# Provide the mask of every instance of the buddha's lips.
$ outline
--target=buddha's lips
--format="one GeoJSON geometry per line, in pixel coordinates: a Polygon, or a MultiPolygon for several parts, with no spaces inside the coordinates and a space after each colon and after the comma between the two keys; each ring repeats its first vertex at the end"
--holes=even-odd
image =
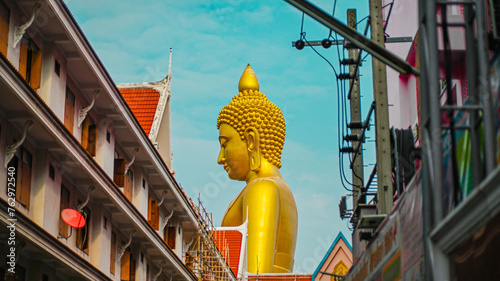
{"type": "Polygon", "coordinates": [[[228,165],[224,165],[224,169],[228,172],[229,168],[228,165]]]}

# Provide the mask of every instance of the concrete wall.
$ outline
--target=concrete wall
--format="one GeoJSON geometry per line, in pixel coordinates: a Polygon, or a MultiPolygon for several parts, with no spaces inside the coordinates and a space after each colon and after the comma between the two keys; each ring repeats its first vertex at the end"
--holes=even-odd
{"type": "MultiPolygon", "coordinates": [[[[411,89],[412,93],[407,93],[405,97],[401,92],[400,85],[400,74],[391,68],[387,66],[387,84],[389,111],[389,119],[391,127],[402,128],[406,128],[412,124],[407,116],[408,112],[412,111],[416,111],[417,103],[408,103],[413,101],[407,97],[410,95],[416,95],[416,88],[411,89]]],[[[394,5],[386,29],[386,33],[392,37],[415,37],[418,30],[418,1],[410,0],[402,0],[398,1],[394,1],[394,5]],[[410,13],[407,11],[416,11],[410,13]]],[[[412,43],[386,43],[386,48],[397,55],[402,59],[406,59],[412,43]]],[[[388,17],[389,6],[383,10],[385,20],[388,17]]],[[[392,0],[384,0],[383,6],[393,2],[392,0]]]]}
{"type": "Polygon", "coordinates": [[[54,236],[57,237],[59,230],[60,204],[61,184],[61,175],[60,170],[53,166],[55,170],[55,176],[53,181],[48,175],[50,163],[54,161],[53,157],[50,154],[47,149],[36,149],[37,160],[35,163],[36,168],[34,190],[33,188],[34,197],[33,208],[37,210],[34,214],[33,219],[36,222],[54,236]]]}
{"type": "MultiPolygon", "coordinates": [[[[387,67],[387,78],[389,106],[389,114],[390,126],[405,129],[418,123],[418,119],[416,89],[416,81],[414,77],[406,77],[398,73],[391,68],[387,67]]],[[[418,30],[418,1],[410,0],[394,1],[395,2],[387,25],[386,32],[390,37],[406,37],[411,36],[414,40],[418,30]]],[[[463,29],[455,27],[449,29],[450,46],[455,52],[465,50],[465,35],[463,29]]],[[[412,45],[411,43],[386,43],[386,48],[403,59],[407,59],[412,45]]],[[[463,22],[463,16],[461,8],[457,5],[450,5],[447,11],[447,18],[449,22],[463,22]]],[[[442,29],[438,27],[438,49],[443,51],[443,36],[442,29]]],[[[458,59],[454,64],[454,70],[463,67],[458,59]]],[[[384,9],[384,18],[387,19],[389,6],[384,9]]],[[[392,0],[384,0],[384,6],[393,2],[392,0]]],[[[441,77],[444,78],[444,70],[441,69],[441,77]]],[[[437,16],[439,22],[442,19],[439,13],[437,16]]]]}
{"type": "Polygon", "coordinates": [[[115,141],[115,137],[113,127],[110,121],[104,117],[100,117],[99,120],[95,120],[97,124],[97,134],[96,155],[94,158],[96,161],[103,169],[108,175],[112,180],[114,175],[114,161],[115,141]],[[106,137],[108,130],[110,134],[110,139],[109,143],[106,139],[106,137]]]}
{"type": "Polygon", "coordinates": [[[170,101],[170,96],[167,101],[167,102],[163,116],[161,120],[160,128],[158,132],[157,140],[159,147],[158,151],[171,172],[173,171],[172,163],[173,159],[172,160],[171,139],[171,134],[170,101]]]}
{"type": "Polygon", "coordinates": [[[44,49],[42,59],[41,86],[38,92],[44,101],[50,106],[52,110],[61,121],[64,122],[65,97],[67,81],[66,61],[61,53],[55,45],[54,42],[44,42],[44,49]],[[60,65],[60,76],[56,75],[54,71],[55,61],[57,60],[60,65]]]}

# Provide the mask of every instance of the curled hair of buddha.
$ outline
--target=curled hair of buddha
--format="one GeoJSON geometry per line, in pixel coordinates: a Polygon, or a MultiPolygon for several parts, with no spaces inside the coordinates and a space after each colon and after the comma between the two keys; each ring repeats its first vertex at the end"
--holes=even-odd
{"type": "Polygon", "coordinates": [[[242,140],[245,139],[244,134],[245,130],[250,127],[254,128],[259,132],[261,153],[267,161],[279,168],[281,167],[281,154],[284,144],[286,127],[284,118],[280,109],[274,104],[270,102],[264,94],[255,89],[250,89],[242,91],[233,97],[230,103],[223,108],[220,112],[217,121],[217,130],[223,122],[228,124],[238,132],[242,140]]]}

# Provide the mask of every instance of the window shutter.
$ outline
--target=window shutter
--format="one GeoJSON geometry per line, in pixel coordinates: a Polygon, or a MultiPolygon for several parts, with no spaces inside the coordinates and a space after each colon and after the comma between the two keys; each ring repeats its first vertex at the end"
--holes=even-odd
{"type": "Polygon", "coordinates": [[[21,178],[20,189],[19,191],[19,187],[17,191],[16,197],[20,203],[29,209],[31,180],[31,168],[29,164],[25,163],[23,162],[25,161],[20,161],[20,167],[21,165],[20,172],[21,178]]]}
{"type": "Polygon", "coordinates": [[[82,133],[81,144],[84,149],[88,151],[89,143],[89,117],[87,116],[84,120],[82,126],[82,133]]]}
{"type": "Polygon", "coordinates": [[[174,227],[168,227],[168,242],[167,244],[171,247],[169,248],[175,249],[176,232],[176,228],[174,227]]]}
{"type": "Polygon", "coordinates": [[[134,259],[130,259],[130,281],[135,281],[136,263],[134,259]]]}
{"type": "Polygon", "coordinates": [[[153,220],[152,213],[152,196],[150,195],[148,195],[148,222],[152,227],[152,218],[153,220]]]}
{"type": "Polygon", "coordinates": [[[116,256],[116,234],[114,233],[112,233],[111,244],[110,262],[110,272],[113,274],[115,274],[116,256]]]}
{"type": "Polygon", "coordinates": [[[160,207],[158,206],[158,202],[156,201],[154,201],[154,206],[156,210],[156,214],[154,222],[154,224],[153,228],[158,231],[159,230],[160,222],[159,224],[160,214],[160,207]]]}
{"type": "Polygon", "coordinates": [[[37,90],[36,89],[40,88],[41,75],[42,57],[42,52],[43,51],[39,50],[33,53],[31,68],[30,85],[33,89],[37,90]]]}
{"type": "Polygon", "coordinates": [[[10,12],[3,2],[0,2],[0,52],[2,52],[3,53],[6,58],[7,56],[8,45],[9,25],[9,16],[10,12]]]}
{"type": "Polygon", "coordinates": [[[121,259],[121,269],[120,280],[125,281],[130,281],[130,270],[131,266],[130,261],[130,252],[124,252],[124,253],[121,259]]]}
{"type": "Polygon", "coordinates": [[[159,230],[159,208],[156,200],[150,200],[150,224],[154,230],[159,230]]]}
{"type": "Polygon", "coordinates": [[[159,221],[160,209],[156,200],[152,200],[152,196],[150,195],[148,199],[149,199],[148,206],[148,222],[152,227],[155,230],[159,230],[159,221]]]}
{"type": "MultiPolygon", "coordinates": [[[[76,244],[77,248],[81,249],[83,251],[88,254],[89,252],[90,229],[91,215],[90,208],[86,207],[82,210],[86,215],[86,220],[85,226],[77,230],[76,244]]],[[[79,202],[78,200],[79,204],[81,204],[80,200],[79,202]]]]}
{"type": "Polygon", "coordinates": [[[88,148],[87,150],[91,156],[95,156],[96,155],[96,151],[97,133],[97,127],[95,123],[90,125],[89,124],[88,141],[88,148]]]}
{"type": "MultiPolygon", "coordinates": [[[[69,227],[64,221],[60,215],[59,224],[59,234],[65,237],[69,236],[68,235],[68,227],[69,227]]],[[[61,197],[60,204],[60,211],[65,210],[63,209],[69,208],[69,202],[65,200],[61,197]]]]}
{"type": "Polygon", "coordinates": [[[115,159],[114,166],[114,180],[115,184],[119,187],[123,187],[124,186],[125,174],[124,176],[125,164],[125,160],[123,159],[115,159]]]}
{"type": "Polygon", "coordinates": [[[74,106],[68,98],[66,98],[65,103],[65,115],[64,124],[67,129],[72,133],[73,133],[74,119],[74,106]]]}
{"type": "Polygon", "coordinates": [[[24,79],[26,80],[27,76],[26,77],[27,65],[27,60],[28,46],[21,41],[20,44],[20,55],[19,68],[19,72],[24,79]]]}

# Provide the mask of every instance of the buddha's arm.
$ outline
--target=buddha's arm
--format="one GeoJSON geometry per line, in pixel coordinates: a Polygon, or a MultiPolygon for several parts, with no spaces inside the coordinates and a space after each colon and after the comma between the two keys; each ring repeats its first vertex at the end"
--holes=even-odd
{"type": "Polygon", "coordinates": [[[262,180],[249,187],[243,199],[244,216],[246,218],[247,208],[249,221],[248,228],[247,253],[248,263],[247,261],[248,272],[254,273],[258,272],[263,273],[271,273],[273,268],[278,225],[279,209],[279,194],[277,185],[274,181],[262,180]]]}

